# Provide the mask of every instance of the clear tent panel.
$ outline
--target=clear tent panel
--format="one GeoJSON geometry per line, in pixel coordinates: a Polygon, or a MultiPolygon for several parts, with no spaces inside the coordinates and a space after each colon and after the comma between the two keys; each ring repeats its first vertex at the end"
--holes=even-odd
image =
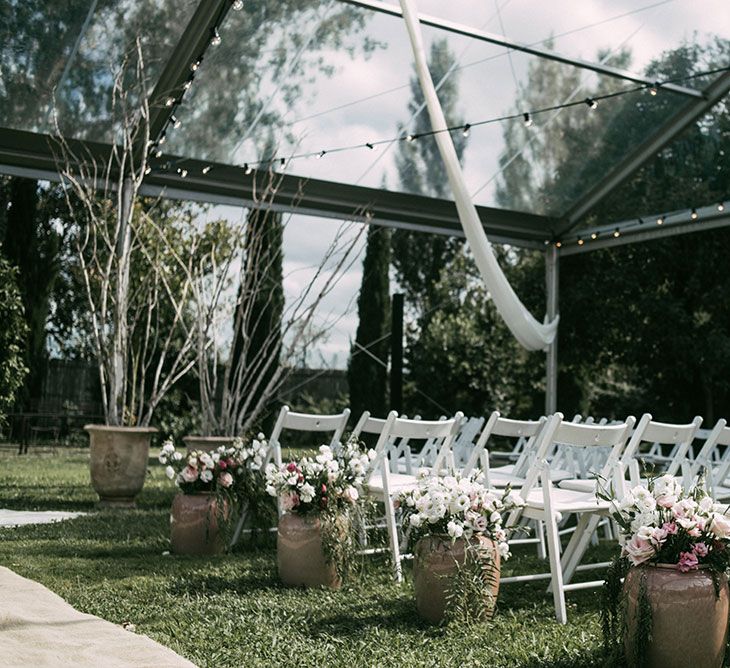
{"type": "Polygon", "coordinates": [[[133,0],[67,0],[63,2],[42,2],[38,0],[15,0],[2,4],[0,11],[0,126],[9,128],[49,133],[54,131],[53,111],[57,111],[60,130],[68,137],[110,141],[114,138],[111,107],[113,77],[138,36],[143,47],[146,80],[151,91],[169,56],[198,4],[196,0],[151,0],[140,2],[133,0]]]}

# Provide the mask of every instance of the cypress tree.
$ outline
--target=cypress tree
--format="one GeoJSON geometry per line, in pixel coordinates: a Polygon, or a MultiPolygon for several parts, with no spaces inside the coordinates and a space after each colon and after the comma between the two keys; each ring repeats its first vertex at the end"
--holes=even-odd
{"type": "Polygon", "coordinates": [[[391,238],[389,229],[371,226],[368,230],[361,287],[358,299],[358,312],[359,322],[356,335],[356,344],[352,346],[348,369],[348,380],[350,396],[350,407],[354,416],[358,417],[365,409],[375,416],[383,416],[387,409],[387,365],[390,343],[388,338],[390,314],[389,274],[391,238]],[[378,362],[373,356],[383,363],[378,362]]]}

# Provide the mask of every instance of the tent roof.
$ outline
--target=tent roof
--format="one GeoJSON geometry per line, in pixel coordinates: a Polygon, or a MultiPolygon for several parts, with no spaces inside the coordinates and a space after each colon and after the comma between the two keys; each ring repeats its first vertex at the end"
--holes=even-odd
{"type": "MultiPolygon", "coordinates": [[[[191,200],[244,205],[253,203],[257,173],[247,174],[242,165],[259,161],[265,138],[276,142],[276,156],[326,153],[321,161],[309,156],[290,160],[274,204],[307,215],[343,218],[445,234],[461,234],[455,207],[448,199],[416,195],[418,182],[399,172],[393,149],[418,121],[410,100],[411,59],[397,3],[377,0],[333,0],[329,3],[244,0],[242,11],[232,11],[232,0],[151,0],[147,1],[75,0],[63,4],[1,0],[7,6],[0,19],[0,172],[57,179],[51,138],[54,101],[63,133],[99,155],[108,151],[115,135],[110,119],[110,66],[118,66],[130,38],[140,35],[146,55],[152,105],[151,134],[167,133],[166,154],[146,180],[144,192],[191,200]],[[223,37],[220,46],[209,45],[214,29],[223,37]],[[173,113],[182,121],[181,129],[170,126],[173,113]],[[169,166],[185,166],[186,179],[169,166]],[[378,145],[378,151],[362,148],[367,141],[378,145]],[[204,58],[193,73],[190,67],[202,54],[204,58]],[[194,75],[189,90],[182,87],[194,75]]],[[[720,0],[710,0],[717,15],[655,2],[619,15],[609,0],[595,0],[597,21],[591,22],[550,2],[549,23],[524,20],[535,4],[517,0],[489,15],[480,3],[447,3],[423,0],[418,4],[440,15],[421,15],[427,42],[445,40],[456,59],[445,85],[458,81],[454,113],[472,128],[464,155],[465,173],[487,233],[495,241],[535,248],[559,239],[574,252],[588,250],[585,220],[593,207],[726,96],[730,88],[730,72],[665,83],[654,96],[651,64],[665,47],[676,47],[695,29],[697,44],[711,44],[713,27],[730,18],[730,8],[720,0]],[[598,119],[589,138],[593,154],[557,156],[571,168],[552,175],[556,160],[549,142],[540,140],[568,115],[590,113],[598,119]],[[532,202],[505,186],[522,178],[552,179],[565,194],[532,202]],[[652,123],[640,142],[633,136],[620,143],[610,132],[612,119],[619,113],[626,119],[652,123]],[[545,63],[542,99],[575,106],[544,113],[528,104],[537,97],[527,86],[539,63],[545,63]],[[636,65],[594,61],[584,55],[601,46],[616,57],[624,46],[634,47],[636,65]],[[611,95],[593,113],[581,104],[586,90],[611,95]],[[520,115],[530,110],[534,124],[527,135],[520,115]],[[662,40],[643,40],[654,25],[662,40]],[[591,168],[597,154],[601,156],[600,169],[591,168]],[[644,23],[632,34],[638,16],[644,23]],[[499,34],[508,24],[510,37],[499,34]]],[[[621,222],[621,237],[605,238],[604,245],[681,231],[683,223],[671,222],[649,233],[641,223],[621,222]]],[[[727,217],[716,211],[712,225],[726,224],[727,217]]],[[[614,221],[605,221],[599,233],[606,237],[614,221]]]]}

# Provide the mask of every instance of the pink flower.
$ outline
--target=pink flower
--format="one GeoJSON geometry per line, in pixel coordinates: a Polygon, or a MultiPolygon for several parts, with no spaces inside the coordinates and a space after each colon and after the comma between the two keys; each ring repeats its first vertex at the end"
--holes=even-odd
{"type": "Polygon", "coordinates": [[[628,558],[632,565],[637,566],[651,559],[655,554],[655,550],[650,541],[641,538],[635,534],[627,544],[623,548],[624,553],[628,558]]]}
{"type": "Polygon", "coordinates": [[[191,466],[186,466],[181,472],[183,480],[186,482],[191,483],[196,481],[198,477],[198,473],[197,469],[191,466]]]}
{"type": "Polygon", "coordinates": [[[693,546],[693,550],[697,557],[703,557],[707,556],[708,552],[708,546],[703,542],[699,542],[693,546]]]}
{"type": "Polygon", "coordinates": [[[720,513],[715,513],[709,525],[709,529],[717,538],[724,539],[730,538],[730,518],[720,513]]]}
{"type": "Polygon", "coordinates": [[[297,507],[300,503],[299,495],[295,492],[290,492],[281,496],[281,503],[283,511],[290,511],[297,507]]]}
{"type": "Polygon", "coordinates": [[[218,480],[221,485],[226,488],[230,487],[233,483],[233,476],[228,472],[222,472],[219,477],[218,480]]]}
{"type": "Polygon", "coordinates": [[[227,464],[225,460],[220,460],[219,463],[219,467],[221,470],[225,470],[227,468],[227,464]]]}
{"type": "Polygon", "coordinates": [[[286,470],[289,472],[293,472],[297,470],[297,468],[296,463],[292,462],[291,461],[288,465],[287,463],[286,470]]]}
{"type": "Polygon", "coordinates": [[[674,535],[676,534],[678,529],[676,523],[674,522],[665,522],[662,527],[662,529],[664,529],[668,535],[674,535]]]}
{"type": "Polygon", "coordinates": [[[693,552],[681,552],[679,561],[677,565],[678,569],[682,572],[686,572],[697,569],[698,565],[698,560],[697,555],[693,552]]]}

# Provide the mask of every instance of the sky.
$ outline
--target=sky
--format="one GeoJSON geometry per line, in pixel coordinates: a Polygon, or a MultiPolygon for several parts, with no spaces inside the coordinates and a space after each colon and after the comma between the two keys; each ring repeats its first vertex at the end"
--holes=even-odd
{"type": "MultiPolygon", "coordinates": [[[[509,37],[520,42],[537,43],[554,36],[554,51],[573,57],[596,62],[598,49],[630,48],[634,57],[630,70],[640,73],[652,59],[685,40],[706,40],[709,33],[730,35],[730,2],[723,0],[554,0],[545,3],[531,0],[458,1],[418,0],[419,12],[509,37]]],[[[395,138],[399,122],[408,127],[409,78],[412,74],[412,55],[403,20],[369,12],[365,29],[350,42],[356,46],[365,34],[382,45],[366,58],[357,53],[352,57],[341,49],[323,52],[323,61],[333,69],[331,76],[320,75],[305,85],[299,104],[280,110],[298,143],[283,149],[293,152],[317,152],[335,147],[395,138]]],[[[459,109],[467,123],[518,111],[514,106],[515,93],[525,79],[532,56],[514,52],[509,54],[501,47],[423,27],[427,47],[433,39],[446,36],[459,65],[459,109]]],[[[393,159],[395,151],[381,147],[377,151],[359,150],[291,161],[286,169],[293,174],[376,187],[398,188],[393,159]]],[[[309,354],[309,365],[344,368],[357,325],[356,300],[361,278],[360,256],[322,305],[322,320],[338,318],[325,340],[309,354]]],[[[287,225],[284,240],[286,294],[291,299],[311,280],[312,272],[338,229],[339,221],[293,215],[287,225]]],[[[465,178],[477,204],[494,205],[494,179],[503,145],[501,124],[473,128],[464,158],[465,178]]],[[[242,165],[253,146],[243,144],[235,158],[242,165]]],[[[586,70],[583,81],[594,86],[601,79],[586,70]]],[[[276,105],[275,84],[271,81],[269,91],[261,90],[276,105]]]]}

